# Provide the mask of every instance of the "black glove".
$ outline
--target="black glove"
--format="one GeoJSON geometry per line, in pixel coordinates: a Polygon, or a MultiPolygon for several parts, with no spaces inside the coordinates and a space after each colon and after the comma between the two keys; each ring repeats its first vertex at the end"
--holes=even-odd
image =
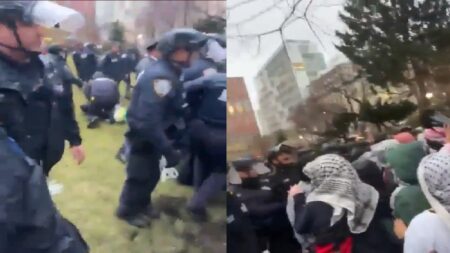
{"type": "Polygon", "coordinates": [[[163,151],[163,156],[164,156],[167,162],[166,168],[170,168],[174,167],[180,162],[181,158],[181,153],[178,151],[172,148],[171,148],[164,152],[163,151]]]}

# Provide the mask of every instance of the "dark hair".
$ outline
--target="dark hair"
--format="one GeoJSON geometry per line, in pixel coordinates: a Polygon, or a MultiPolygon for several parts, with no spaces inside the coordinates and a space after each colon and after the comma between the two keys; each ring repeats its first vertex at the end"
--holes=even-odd
{"type": "Polygon", "coordinates": [[[419,117],[420,121],[422,127],[426,129],[429,128],[433,128],[433,126],[431,116],[435,114],[435,110],[431,109],[427,109],[422,112],[419,117]]]}

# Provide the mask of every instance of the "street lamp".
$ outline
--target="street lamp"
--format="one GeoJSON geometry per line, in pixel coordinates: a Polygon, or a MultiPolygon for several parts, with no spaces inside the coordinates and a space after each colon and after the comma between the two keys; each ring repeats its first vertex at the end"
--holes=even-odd
{"type": "Polygon", "coordinates": [[[429,99],[433,98],[433,93],[429,92],[425,94],[425,96],[428,100],[429,99]]]}

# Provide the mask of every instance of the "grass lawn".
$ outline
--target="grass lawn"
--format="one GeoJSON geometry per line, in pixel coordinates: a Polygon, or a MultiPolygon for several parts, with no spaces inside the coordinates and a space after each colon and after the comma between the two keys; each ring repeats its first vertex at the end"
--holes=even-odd
{"type": "MultiPolygon", "coordinates": [[[[63,215],[76,224],[91,248],[91,253],[217,253],[225,252],[225,213],[224,196],[220,196],[211,203],[209,211],[212,218],[210,222],[200,225],[191,221],[184,209],[185,204],[192,194],[192,188],[181,186],[173,181],[165,182],[159,184],[153,198],[157,207],[164,211],[161,219],[153,222],[151,227],[147,229],[139,229],[131,227],[115,218],[114,213],[125,176],[123,165],[117,161],[114,157],[123,140],[126,125],[110,125],[106,123],[102,124],[100,128],[91,130],[86,128],[86,120],[79,109],[79,105],[85,102],[84,97],[79,89],[74,87],[74,99],[76,106],[76,112],[87,157],[85,161],[81,166],[77,166],[71,157],[69,150],[67,150],[62,161],[56,165],[51,174],[51,179],[63,184],[63,192],[53,197],[63,215]]],[[[69,67],[73,65],[69,58],[69,67]]]]}

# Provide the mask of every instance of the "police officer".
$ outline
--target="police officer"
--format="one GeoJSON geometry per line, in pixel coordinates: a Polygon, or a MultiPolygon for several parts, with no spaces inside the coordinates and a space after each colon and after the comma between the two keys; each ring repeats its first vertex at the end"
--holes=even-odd
{"type": "Polygon", "coordinates": [[[35,161],[41,162],[45,155],[45,145],[49,145],[47,131],[51,130],[52,106],[54,101],[52,95],[52,87],[47,81],[43,71],[43,66],[38,56],[41,44],[41,25],[49,28],[68,18],[67,14],[74,18],[70,24],[75,26],[71,27],[62,26],[62,29],[72,30],[82,25],[83,19],[81,15],[70,9],[58,5],[49,1],[0,1],[0,70],[0,154],[1,158],[0,169],[0,211],[0,252],[26,252],[30,253],[47,252],[61,253],[65,252],[76,253],[88,252],[87,246],[83,241],[74,226],[62,218],[52,202],[42,170],[35,161]],[[47,18],[52,16],[46,10],[62,14],[52,19],[47,18]],[[31,154],[35,160],[28,158],[31,154]]]}
{"type": "Polygon", "coordinates": [[[123,67],[125,72],[123,81],[125,82],[126,86],[126,91],[125,96],[126,100],[131,98],[131,74],[134,72],[137,65],[140,60],[140,56],[137,49],[133,48],[130,48],[126,50],[126,52],[121,56],[121,60],[123,63],[124,67],[123,67]]]}
{"type": "MultiPolygon", "coordinates": [[[[206,207],[206,201],[221,190],[226,185],[226,82],[226,74],[222,73],[218,73],[212,68],[205,69],[209,65],[203,65],[203,68],[196,69],[201,73],[199,78],[184,83],[184,88],[186,93],[186,97],[190,97],[192,93],[195,93],[194,97],[199,97],[198,110],[195,114],[196,116],[190,123],[189,129],[191,153],[199,159],[200,165],[194,165],[194,171],[208,169],[210,173],[209,177],[203,181],[188,205],[188,209],[196,220],[202,221],[207,218],[206,207]],[[210,73],[206,70],[212,70],[210,73]]],[[[205,172],[197,172],[196,174],[202,174],[205,172]]],[[[191,75],[195,77],[199,75],[191,75]]]]}
{"type": "Polygon", "coordinates": [[[76,67],[79,78],[85,82],[86,82],[90,81],[97,68],[97,58],[95,52],[95,44],[91,43],[85,43],[83,48],[81,52],[76,52],[73,56],[74,63],[76,67]]]}
{"type": "Polygon", "coordinates": [[[83,112],[85,112],[88,117],[88,128],[92,129],[98,127],[100,120],[107,120],[111,123],[114,123],[113,114],[115,106],[119,103],[120,99],[120,95],[118,85],[115,81],[111,79],[106,77],[100,72],[96,72],[93,77],[94,79],[84,86],[84,90],[83,88],[86,98],[90,101],[86,104],[80,106],[83,112]]]}
{"type": "MultiPolygon", "coordinates": [[[[69,143],[74,157],[80,164],[84,159],[84,152],[82,146],[82,140],[80,134],[79,127],[75,117],[72,88],[72,84],[76,84],[78,87],[82,87],[83,83],[71,73],[66,64],[63,48],[57,45],[53,45],[48,48],[48,61],[44,61],[46,75],[52,86],[55,100],[61,116],[62,126],[64,130],[64,138],[58,141],[62,142],[66,139],[69,143]]],[[[51,164],[55,163],[61,159],[60,151],[56,152],[48,157],[47,160],[51,164]]],[[[48,175],[52,167],[44,166],[44,173],[48,175]]]]}
{"type": "Polygon", "coordinates": [[[257,253],[261,252],[258,248],[258,242],[250,220],[248,216],[246,206],[241,202],[239,200],[236,195],[230,192],[227,192],[227,253],[257,253]]]}
{"type": "MultiPolygon", "coordinates": [[[[48,171],[60,158],[64,150],[65,129],[62,121],[61,112],[54,93],[54,88],[44,74],[44,67],[38,56],[41,49],[41,30],[38,25],[43,25],[52,27],[57,24],[46,18],[33,19],[31,11],[35,11],[41,15],[44,10],[43,4],[51,4],[45,1],[0,1],[0,24],[1,28],[0,55],[0,90],[1,96],[0,107],[8,108],[16,103],[16,98],[21,97],[27,104],[20,113],[11,109],[11,114],[5,127],[24,150],[26,154],[44,166],[44,170],[48,171]],[[37,20],[40,24],[33,24],[37,20]]],[[[84,154],[80,146],[74,146],[71,151],[80,163],[84,154]]],[[[79,28],[75,26],[69,27],[67,25],[76,25],[78,22],[66,22],[60,29],[68,29],[79,28]]],[[[72,21],[78,21],[75,14],[72,21]]],[[[84,22],[81,16],[79,21],[84,22]]]]}
{"type": "Polygon", "coordinates": [[[198,57],[197,52],[206,40],[204,35],[192,29],[174,29],[163,36],[157,46],[162,58],[140,76],[133,94],[127,115],[129,131],[125,134],[131,145],[131,150],[127,168],[127,175],[120,199],[120,204],[116,214],[120,218],[125,220],[132,225],[141,227],[149,224],[148,216],[156,216],[153,210],[149,196],[155,188],[160,176],[159,162],[163,155],[167,161],[167,167],[173,167],[179,163],[180,155],[171,144],[169,130],[180,121],[183,112],[182,87],[179,81],[182,68],[189,67],[192,59],[198,57]]]}
{"type": "MultiPolygon", "coordinates": [[[[128,70],[128,61],[125,54],[120,54],[120,46],[118,43],[114,43],[110,52],[106,54],[102,61],[99,71],[106,75],[107,77],[112,79],[119,84],[121,81],[126,79],[126,75],[128,70]]],[[[128,83],[126,83],[126,94],[130,93],[130,87],[128,83]]]]}
{"type": "Polygon", "coordinates": [[[147,55],[139,61],[139,62],[136,66],[135,71],[138,75],[143,71],[146,69],[160,58],[160,54],[156,48],[157,46],[157,41],[151,41],[146,48],[147,52],[147,55]]]}

